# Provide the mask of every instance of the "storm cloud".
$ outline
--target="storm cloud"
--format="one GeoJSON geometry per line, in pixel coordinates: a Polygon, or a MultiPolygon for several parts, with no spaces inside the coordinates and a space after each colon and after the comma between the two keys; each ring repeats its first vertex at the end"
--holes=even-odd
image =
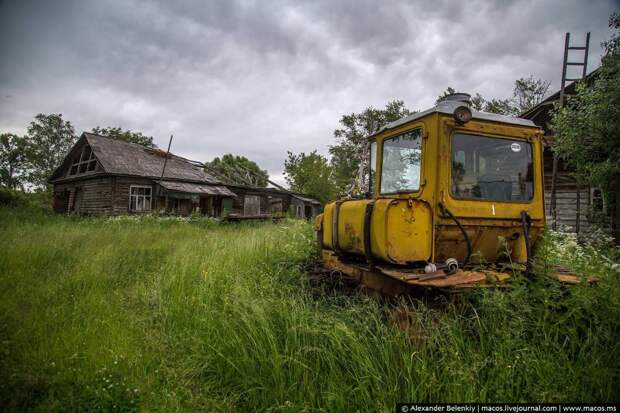
{"type": "Polygon", "coordinates": [[[417,1],[317,1],[305,3],[292,1],[143,1],[131,0],[69,1],[0,1],[0,131],[22,133],[36,113],[61,113],[81,131],[97,126],[118,126],[152,135],[159,146],[165,146],[170,134],[174,134],[173,152],[202,162],[229,152],[249,156],[280,181],[287,149],[294,152],[318,150],[326,154],[341,115],[371,106],[381,107],[390,99],[403,99],[410,109],[426,109],[447,86],[488,97],[509,97],[515,79],[532,75],[551,81],[553,90],[559,88],[564,33],[570,31],[576,44],[584,41],[586,31],[592,32],[589,68],[594,69],[600,62],[601,42],[610,36],[606,20],[619,6],[615,1],[417,1]]]}

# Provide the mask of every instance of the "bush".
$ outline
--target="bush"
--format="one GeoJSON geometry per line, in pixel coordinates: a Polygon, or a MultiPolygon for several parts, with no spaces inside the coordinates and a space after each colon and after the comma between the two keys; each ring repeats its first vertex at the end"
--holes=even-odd
{"type": "Polygon", "coordinates": [[[15,208],[28,208],[41,209],[51,211],[51,193],[44,191],[34,192],[30,193],[11,189],[4,187],[0,187],[0,206],[15,208]]]}
{"type": "Polygon", "coordinates": [[[23,192],[14,190],[4,187],[0,187],[0,206],[16,207],[20,206],[24,206],[28,204],[27,196],[23,192]]]}

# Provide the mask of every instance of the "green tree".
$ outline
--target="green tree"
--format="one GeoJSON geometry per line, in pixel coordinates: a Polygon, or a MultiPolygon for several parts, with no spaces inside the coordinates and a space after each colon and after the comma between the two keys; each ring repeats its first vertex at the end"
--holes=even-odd
{"type": "Polygon", "coordinates": [[[577,86],[575,95],[568,98],[562,108],[557,107],[552,120],[552,128],[558,133],[553,148],[554,152],[568,164],[574,168],[577,178],[584,182],[600,187],[603,191],[607,206],[608,213],[612,219],[616,240],[620,242],[620,32],[620,15],[612,14],[609,24],[615,31],[610,40],[603,43],[604,53],[596,78],[590,87],[581,81],[577,86]]]}
{"type": "Polygon", "coordinates": [[[154,147],[153,137],[144,135],[140,132],[133,132],[129,130],[124,131],[119,127],[102,127],[98,126],[92,129],[92,133],[113,138],[113,139],[122,140],[127,142],[134,143],[145,146],[150,148],[154,147]]]}
{"type": "MultiPolygon", "coordinates": [[[[479,93],[475,93],[475,95],[471,96],[470,100],[472,109],[479,111],[483,111],[486,104],[486,100],[479,93]]],[[[446,97],[452,94],[457,93],[455,89],[449,86],[444,92],[437,97],[435,104],[437,104],[443,100],[446,97]]]]}
{"type": "Polygon", "coordinates": [[[254,162],[245,157],[231,154],[224,154],[221,159],[218,157],[214,158],[213,161],[205,163],[205,170],[218,176],[227,183],[260,187],[267,187],[269,176],[268,172],[262,169],[254,162]]]}
{"type": "Polygon", "coordinates": [[[338,194],[338,189],[334,179],[334,168],[327,159],[315,151],[308,154],[305,153],[295,154],[288,152],[288,157],[284,164],[285,170],[285,179],[289,185],[292,191],[309,195],[324,203],[330,200],[334,200],[338,194]]]}
{"type": "Polygon", "coordinates": [[[550,84],[550,82],[540,79],[534,79],[533,75],[531,75],[527,78],[521,78],[515,81],[513,92],[513,103],[517,115],[522,113],[530,109],[540,103],[545,97],[548,91],[550,84]]]}
{"type": "MultiPolygon", "coordinates": [[[[540,79],[536,79],[531,75],[527,78],[521,78],[515,81],[513,89],[513,97],[503,99],[497,97],[487,101],[480,93],[475,93],[471,98],[471,106],[474,110],[513,116],[517,116],[538,104],[544,99],[549,88],[550,82],[540,79]]],[[[456,92],[455,88],[449,87],[437,97],[436,104],[447,96],[456,92]]]]}
{"type": "Polygon", "coordinates": [[[437,104],[443,100],[446,97],[452,94],[457,93],[455,89],[450,86],[448,86],[437,98],[435,102],[435,104],[437,104]]]}
{"type": "Polygon", "coordinates": [[[77,139],[74,129],[71,123],[63,119],[61,114],[38,114],[30,124],[27,130],[27,148],[28,182],[36,189],[47,189],[47,180],[55,169],[60,165],[66,155],[77,139]]]}
{"type": "Polygon", "coordinates": [[[471,107],[476,111],[484,111],[487,103],[485,99],[478,93],[475,94],[475,95],[471,97],[471,107]]]}
{"type": "Polygon", "coordinates": [[[22,187],[26,165],[26,142],[25,138],[10,133],[0,134],[0,184],[12,189],[22,187]]]}
{"type": "Polygon", "coordinates": [[[369,107],[360,113],[354,113],[343,115],[340,121],[341,127],[333,131],[337,144],[329,147],[335,182],[339,192],[360,191],[366,188],[368,180],[367,171],[369,152],[369,144],[367,137],[389,123],[395,121],[412,113],[405,105],[402,100],[394,100],[387,103],[384,109],[369,107]]]}
{"type": "Polygon", "coordinates": [[[484,107],[484,111],[489,113],[493,113],[512,116],[517,116],[519,112],[513,103],[512,99],[503,99],[493,98],[485,103],[484,107]]]}

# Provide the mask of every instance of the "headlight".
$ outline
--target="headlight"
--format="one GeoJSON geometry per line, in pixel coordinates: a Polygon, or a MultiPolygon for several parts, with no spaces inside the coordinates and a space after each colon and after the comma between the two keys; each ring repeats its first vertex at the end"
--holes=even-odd
{"type": "Polygon", "coordinates": [[[460,124],[464,124],[471,120],[472,117],[472,113],[470,109],[466,106],[459,106],[454,110],[453,115],[454,119],[460,124]]]}

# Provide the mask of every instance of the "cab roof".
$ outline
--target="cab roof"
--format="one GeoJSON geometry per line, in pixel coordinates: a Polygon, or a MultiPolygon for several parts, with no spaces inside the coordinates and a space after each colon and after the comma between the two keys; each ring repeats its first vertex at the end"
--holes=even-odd
{"type": "MultiPolygon", "coordinates": [[[[451,115],[457,107],[467,105],[461,101],[445,100],[440,102],[435,106],[427,110],[415,113],[390,123],[381,128],[369,136],[369,138],[379,135],[383,132],[414,121],[422,118],[433,113],[438,113],[451,115]]],[[[472,109],[472,120],[475,119],[489,121],[526,127],[539,128],[532,120],[492,113],[473,111],[472,109]]]]}

